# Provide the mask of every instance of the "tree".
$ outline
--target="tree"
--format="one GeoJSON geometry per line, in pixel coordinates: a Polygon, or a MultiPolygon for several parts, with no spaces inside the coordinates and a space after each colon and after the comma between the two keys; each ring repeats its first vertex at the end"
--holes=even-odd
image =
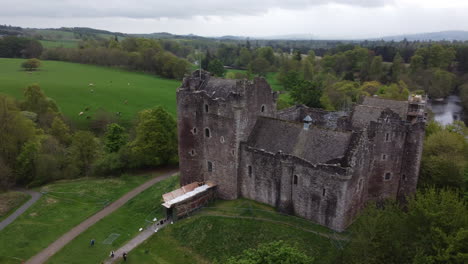
{"type": "Polygon", "coordinates": [[[379,81],[381,78],[383,74],[383,66],[382,64],[383,60],[381,56],[375,56],[373,60],[372,61],[370,69],[370,76],[371,80],[379,81]]]}
{"type": "Polygon", "coordinates": [[[464,108],[467,109],[468,109],[468,83],[464,83],[460,88],[460,97],[464,108]]]}
{"type": "Polygon", "coordinates": [[[392,81],[393,82],[397,83],[396,82],[400,81],[401,74],[403,73],[405,68],[403,59],[399,53],[397,53],[394,58],[391,68],[392,78],[391,77],[392,81]]]}
{"type": "Polygon", "coordinates": [[[28,71],[30,71],[37,70],[41,65],[41,61],[35,58],[32,58],[25,61],[21,64],[21,67],[28,71]]]}
{"type": "Polygon", "coordinates": [[[309,81],[313,79],[314,71],[314,67],[312,63],[307,59],[302,62],[303,64],[303,76],[304,80],[309,80],[309,81]]]}
{"type": "Polygon", "coordinates": [[[353,103],[357,102],[358,98],[363,94],[358,83],[350,81],[342,81],[326,87],[324,91],[323,95],[326,96],[333,107],[333,109],[340,110],[345,110],[350,108],[353,103]]]}
{"type": "Polygon", "coordinates": [[[378,89],[377,93],[380,97],[389,99],[398,100],[407,100],[409,95],[409,91],[407,86],[403,81],[399,81],[398,84],[391,84],[386,86],[382,86],[378,89]]]}
{"type": "Polygon", "coordinates": [[[176,123],[173,117],[162,107],[157,107],[153,109],[145,110],[139,113],[139,120],[136,129],[136,138],[130,145],[131,150],[133,157],[132,167],[145,166],[157,166],[171,163],[177,161],[178,148],[177,147],[177,138],[176,123]]]}
{"type": "Polygon", "coordinates": [[[450,190],[429,188],[423,191],[418,191],[416,195],[409,198],[405,209],[392,202],[388,202],[381,206],[369,206],[360,216],[351,229],[352,237],[351,241],[345,250],[343,259],[347,259],[346,263],[367,263],[371,264],[386,263],[390,264],[405,263],[431,263],[435,264],[450,263],[456,264],[461,263],[466,263],[468,251],[468,209],[458,193],[450,190]]]}
{"type": "Polygon", "coordinates": [[[267,73],[270,66],[269,62],[265,59],[261,57],[258,57],[252,61],[249,65],[249,69],[252,73],[257,74],[260,76],[266,76],[267,73]]]}
{"type": "Polygon", "coordinates": [[[72,138],[71,136],[69,127],[66,125],[60,117],[56,116],[53,121],[51,126],[50,133],[53,136],[62,144],[63,144],[67,146],[71,143],[72,138]]]}
{"type": "Polygon", "coordinates": [[[322,107],[320,100],[322,93],[321,87],[320,83],[314,81],[300,80],[291,88],[290,95],[292,99],[299,103],[304,104],[310,107],[318,108],[322,107]]]}
{"type": "Polygon", "coordinates": [[[210,61],[208,67],[208,71],[212,73],[216,76],[223,77],[226,71],[226,70],[224,67],[222,62],[218,59],[214,59],[210,61]]]}
{"type": "Polygon", "coordinates": [[[22,109],[28,111],[36,113],[39,115],[43,114],[49,111],[58,112],[58,108],[54,101],[45,96],[42,90],[38,84],[32,84],[26,88],[24,94],[25,100],[22,104],[22,109]]]}
{"type": "Polygon", "coordinates": [[[77,131],[73,136],[72,143],[70,149],[70,163],[76,166],[77,169],[80,176],[89,176],[91,173],[92,165],[97,155],[98,148],[98,144],[97,140],[91,132],[85,131],[77,131]]]}
{"type": "Polygon", "coordinates": [[[296,264],[310,264],[314,263],[314,259],[308,256],[302,252],[280,240],[281,241],[272,242],[264,244],[260,244],[257,248],[244,250],[242,255],[235,257],[231,257],[224,263],[229,264],[296,264]]]}
{"type": "Polygon", "coordinates": [[[17,157],[21,151],[25,142],[32,140],[37,136],[38,132],[33,122],[22,115],[20,113],[16,107],[15,103],[11,98],[1,95],[0,96],[0,157],[8,167],[13,168],[16,162],[17,157]]]}
{"type": "Polygon", "coordinates": [[[252,55],[249,49],[247,48],[241,48],[239,58],[239,66],[243,67],[247,67],[251,61],[252,59],[252,55]]]}
{"type": "Polygon", "coordinates": [[[430,75],[429,84],[426,88],[428,95],[432,98],[442,98],[450,95],[454,88],[455,84],[455,75],[447,71],[435,68],[430,70],[430,75]]]}
{"type": "Polygon", "coordinates": [[[0,157],[0,190],[6,190],[11,187],[14,183],[14,178],[12,169],[3,161],[2,157],[0,157]]]}
{"type": "Polygon", "coordinates": [[[104,137],[105,139],[104,143],[105,145],[106,150],[111,153],[114,152],[118,152],[120,148],[126,144],[127,142],[127,134],[125,133],[125,129],[121,126],[115,123],[114,123],[107,125],[107,129],[104,137]]]}
{"type": "Polygon", "coordinates": [[[424,145],[424,150],[422,158],[420,184],[427,185],[434,185],[440,187],[452,187],[464,189],[468,189],[466,185],[468,180],[465,175],[468,167],[468,144],[465,138],[468,134],[464,125],[460,122],[461,129],[454,129],[451,131],[449,126],[441,130],[441,128],[430,133],[426,138],[424,145]]]}
{"type": "Polygon", "coordinates": [[[17,158],[16,173],[17,175],[16,180],[17,184],[24,185],[32,182],[36,178],[36,174],[37,156],[40,149],[40,142],[37,140],[30,140],[24,144],[20,153],[17,158]]]}

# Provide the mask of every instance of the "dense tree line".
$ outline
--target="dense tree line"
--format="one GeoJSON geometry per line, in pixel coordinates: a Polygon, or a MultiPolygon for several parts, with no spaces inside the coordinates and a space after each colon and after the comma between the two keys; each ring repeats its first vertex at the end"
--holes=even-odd
{"type": "Polygon", "coordinates": [[[61,114],[55,102],[46,96],[37,84],[26,87],[23,101],[17,101],[5,95],[0,95],[0,189],[7,189],[14,185],[27,186],[43,184],[54,180],[95,175],[99,176],[119,173],[126,170],[177,163],[177,144],[176,123],[173,117],[163,109],[159,107],[141,112],[134,131],[127,131],[120,125],[113,123],[107,125],[103,136],[99,137],[89,131],[73,131],[67,124],[66,120],[61,114]]]}
{"type": "Polygon", "coordinates": [[[68,48],[60,48],[48,49],[43,53],[42,58],[48,60],[55,60],[66,61],[107,66],[120,67],[128,69],[153,73],[165,77],[170,78],[181,79],[188,70],[189,62],[176,56],[170,52],[166,51],[157,40],[127,38],[120,42],[114,39],[102,43],[91,41],[81,43],[79,48],[72,49],[68,48]]]}

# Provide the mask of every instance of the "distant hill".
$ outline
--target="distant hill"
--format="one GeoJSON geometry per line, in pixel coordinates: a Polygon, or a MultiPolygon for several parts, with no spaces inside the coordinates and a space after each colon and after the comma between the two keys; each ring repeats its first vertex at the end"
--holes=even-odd
{"type": "Polygon", "coordinates": [[[442,40],[451,41],[468,41],[468,31],[443,31],[439,32],[424,33],[414,34],[407,34],[403,35],[387,36],[380,38],[372,38],[368,40],[376,40],[381,39],[385,41],[401,41],[405,39],[409,41],[431,41],[429,40],[436,41],[444,41],[442,40]]]}

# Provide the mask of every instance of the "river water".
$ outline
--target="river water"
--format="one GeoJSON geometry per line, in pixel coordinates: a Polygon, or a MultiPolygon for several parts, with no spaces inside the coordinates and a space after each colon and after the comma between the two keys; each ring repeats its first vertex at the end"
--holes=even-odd
{"type": "Polygon", "coordinates": [[[428,103],[428,108],[434,113],[434,117],[435,121],[443,125],[450,124],[457,120],[463,121],[463,109],[461,105],[461,101],[460,97],[455,95],[451,95],[446,98],[442,101],[438,101],[430,100],[428,103]]]}

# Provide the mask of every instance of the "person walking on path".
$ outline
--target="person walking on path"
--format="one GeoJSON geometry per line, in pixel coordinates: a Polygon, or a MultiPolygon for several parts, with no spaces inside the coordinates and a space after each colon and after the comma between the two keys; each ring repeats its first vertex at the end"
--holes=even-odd
{"type": "Polygon", "coordinates": [[[113,249],[110,253],[110,257],[113,258],[114,258],[115,253],[114,253],[113,249]]]}
{"type": "Polygon", "coordinates": [[[128,260],[127,259],[127,253],[125,252],[124,251],[123,256],[124,261],[128,260]]]}
{"type": "Polygon", "coordinates": [[[91,247],[94,246],[95,242],[95,240],[93,239],[91,239],[90,244],[91,247]]]}

